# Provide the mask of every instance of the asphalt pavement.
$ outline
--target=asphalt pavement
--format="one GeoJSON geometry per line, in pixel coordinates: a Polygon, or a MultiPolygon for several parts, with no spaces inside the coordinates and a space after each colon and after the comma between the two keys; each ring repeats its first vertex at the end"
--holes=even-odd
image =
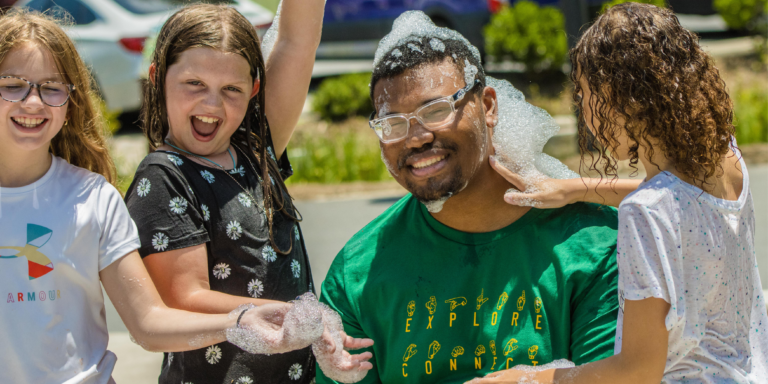
{"type": "MultiPolygon", "coordinates": [[[[318,201],[298,201],[296,205],[304,217],[302,228],[309,254],[314,281],[319,288],[333,259],[349,238],[399,199],[401,195],[386,198],[366,199],[362,198],[342,200],[318,201]]],[[[130,341],[127,331],[107,297],[107,318],[110,335],[109,349],[117,354],[118,360],[113,376],[118,383],[156,383],[162,360],[162,354],[148,352],[130,341]]],[[[761,269],[761,279],[764,289],[768,289],[768,164],[749,166],[750,178],[750,187],[754,198],[756,217],[756,239],[757,261],[761,269]]]]}

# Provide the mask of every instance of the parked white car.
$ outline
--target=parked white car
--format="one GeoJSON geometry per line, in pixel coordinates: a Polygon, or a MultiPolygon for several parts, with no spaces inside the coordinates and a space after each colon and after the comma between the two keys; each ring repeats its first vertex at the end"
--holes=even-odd
{"type": "MultiPolygon", "coordinates": [[[[115,111],[130,112],[138,110],[141,105],[141,84],[142,74],[146,71],[142,65],[142,53],[146,39],[157,32],[166,19],[186,1],[172,0],[21,0],[15,6],[61,16],[65,13],[70,15],[71,25],[65,29],[74,42],[85,63],[91,68],[98,87],[107,104],[108,109],[115,111]]],[[[221,0],[218,2],[230,4],[246,17],[258,29],[260,37],[268,29],[274,17],[273,13],[249,0],[221,0]]]]}

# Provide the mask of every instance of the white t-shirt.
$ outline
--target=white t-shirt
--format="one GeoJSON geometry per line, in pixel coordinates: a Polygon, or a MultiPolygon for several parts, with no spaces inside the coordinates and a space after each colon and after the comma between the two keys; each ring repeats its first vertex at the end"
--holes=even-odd
{"type": "Polygon", "coordinates": [[[755,227],[754,211],[747,170],[742,162],[743,189],[737,202],[718,199],[664,171],[643,184],[623,200],[619,208],[618,251],[620,311],[618,319],[615,352],[621,351],[624,300],[641,300],[647,298],[661,298],[671,305],[665,321],[669,335],[667,359],[663,383],[768,383],[768,318],[756,261],[754,245],[755,227]]]}
{"type": "Polygon", "coordinates": [[[18,188],[0,188],[0,297],[5,303],[0,302],[0,347],[4,350],[0,359],[0,383],[108,383],[117,358],[107,350],[108,335],[99,272],[128,253],[139,248],[138,232],[118,191],[101,176],[71,165],[62,159],[54,157],[50,169],[41,179],[30,185],[18,188]]]}

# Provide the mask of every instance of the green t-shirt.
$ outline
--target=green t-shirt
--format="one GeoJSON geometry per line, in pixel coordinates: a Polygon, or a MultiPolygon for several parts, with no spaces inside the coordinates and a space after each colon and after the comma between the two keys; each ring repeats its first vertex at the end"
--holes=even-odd
{"type": "MultiPolygon", "coordinates": [[[[363,383],[394,383],[461,382],[519,364],[540,365],[559,359],[569,359],[579,365],[613,355],[618,305],[616,256],[617,212],[612,208],[580,203],[549,210],[532,209],[521,218],[507,227],[488,233],[466,233],[445,226],[432,217],[421,203],[409,195],[402,199],[354,236],[336,257],[322,286],[321,301],[340,313],[349,336],[374,339],[372,368],[363,383]]],[[[317,383],[331,383],[318,369],[317,383]]]]}

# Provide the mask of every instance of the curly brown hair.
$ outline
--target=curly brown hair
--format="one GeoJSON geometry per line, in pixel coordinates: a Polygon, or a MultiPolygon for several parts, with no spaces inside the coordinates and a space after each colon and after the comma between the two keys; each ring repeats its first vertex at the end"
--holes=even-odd
{"type": "Polygon", "coordinates": [[[240,127],[231,137],[231,144],[239,148],[255,163],[261,178],[264,198],[264,207],[268,220],[268,226],[271,246],[280,254],[290,254],[293,245],[292,241],[287,250],[282,250],[275,242],[273,231],[273,207],[295,221],[301,221],[288,193],[276,161],[268,155],[266,138],[268,127],[265,112],[265,95],[263,91],[266,87],[265,64],[255,29],[246,18],[229,5],[197,4],[182,8],[168,19],[159,33],[151,61],[156,67],[154,82],[150,81],[145,82],[144,98],[141,112],[143,128],[153,150],[162,145],[169,131],[165,90],[166,75],[169,67],[176,63],[182,53],[190,48],[205,47],[237,54],[245,58],[249,62],[252,79],[261,81],[261,91],[249,101],[248,110],[240,127]]]}
{"type": "Polygon", "coordinates": [[[697,35],[683,28],[672,11],[647,4],[625,3],[610,8],[589,27],[569,54],[574,69],[570,74],[574,85],[573,100],[579,106],[583,79],[592,93],[587,101],[592,108],[591,126],[595,137],[600,144],[597,157],[589,150],[593,139],[582,113],[579,119],[579,145],[584,165],[584,155],[589,152],[593,162],[588,167],[606,176],[617,177],[617,160],[607,155],[618,147],[617,136],[623,129],[629,140],[630,166],[637,171],[638,149],[642,145],[650,159],[657,150],[681,173],[703,189],[708,179],[722,171],[722,159],[727,154],[734,134],[732,102],[726,90],[726,86],[712,60],[699,46],[697,35]],[[597,169],[602,162],[602,170],[597,169]]]}
{"type": "Polygon", "coordinates": [[[71,92],[67,114],[68,122],[52,140],[49,151],[54,155],[62,158],[71,164],[101,175],[110,183],[114,185],[117,180],[115,166],[109,154],[105,139],[106,123],[98,106],[99,98],[93,86],[94,82],[89,70],[83,62],[71,40],[58,24],[67,22],[46,15],[21,9],[14,9],[0,18],[0,62],[2,62],[13,48],[26,44],[33,44],[46,49],[50,52],[58,69],[66,82],[75,86],[75,91],[71,92]]]}

